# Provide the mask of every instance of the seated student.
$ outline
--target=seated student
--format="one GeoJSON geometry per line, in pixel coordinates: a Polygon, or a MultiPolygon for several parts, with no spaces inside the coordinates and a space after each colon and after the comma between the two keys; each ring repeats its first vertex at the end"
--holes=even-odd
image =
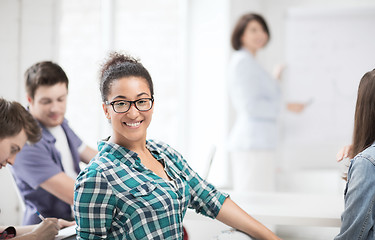
{"type": "Polygon", "coordinates": [[[153,85],[151,77],[141,63],[129,56],[113,53],[101,70],[100,88],[102,96],[103,108],[106,118],[110,120],[113,132],[111,137],[98,143],[99,153],[78,176],[75,187],[74,207],[77,226],[77,239],[183,239],[183,219],[188,207],[193,208],[198,212],[212,218],[216,218],[222,222],[240,230],[258,239],[279,239],[278,237],[236,205],[227,195],[220,192],[213,186],[201,178],[189,165],[182,155],[165,143],[147,139],[147,130],[152,118],[154,98],[153,85]]]}
{"type": "Polygon", "coordinates": [[[44,217],[54,217],[69,220],[73,220],[71,206],[73,203],[73,192],[75,179],[80,170],[79,165],[80,160],[87,163],[95,156],[96,151],[85,145],[69,126],[64,116],[65,115],[68,90],[68,79],[65,73],[61,67],[55,63],[47,61],[37,63],[33,65],[27,70],[25,74],[27,97],[29,105],[29,111],[38,122],[42,130],[42,137],[40,141],[31,146],[25,146],[23,150],[17,155],[15,164],[13,166],[12,171],[21,194],[24,199],[26,207],[23,224],[33,224],[38,223],[41,221],[36,214],[36,208],[44,217]]]}
{"type": "Polygon", "coordinates": [[[345,209],[341,217],[342,223],[340,233],[336,236],[335,240],[348,239],[361,239],[366,240],[375,239],[375,210],[374,206],[375,194],[375,130],[374,126],[375,120],[375,69],[363,75],[359,85],[355,112],[353,138],[352,144],[344,148],[338,155],[339,160],[348,155],[351,160],[347,176],[347,183],[345,191],[345,209]]]}
{"type": "MultiPolygon", "coordinates": [[[[40,139],[40,129],[31,115],[17,102],[11,102],[1,98],[0,99],[0,169],[8,164],[14,164],[15,156],[22,148],[27,141],[34,143],[40,139]]],[[[37,225],[10,227],[0,226],[0,239],[5,239],[14,238],[12,239],[43,240],[54,239],[55,236],[60,228],[74,224],[74,222],[69,222],[59,219],[59,220],[52,218],[47,218],[37,225]]]]}

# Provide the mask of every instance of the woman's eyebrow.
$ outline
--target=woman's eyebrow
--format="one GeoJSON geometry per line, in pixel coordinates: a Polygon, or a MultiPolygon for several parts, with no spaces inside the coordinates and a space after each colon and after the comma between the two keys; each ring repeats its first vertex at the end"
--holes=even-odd
{"type": "Polygon", "coordinates": [[[119,96],[115,96],[113,99],[112,97],[112,100],[120,98],[125,99],[127,99],[127,97],[122,95],[117,95],[119,96]]]}
{"type": "MultiPolygon", "coordinates": [[[[115,96],[113,99],[112,97],[112,100],[119,99],[119,98],[122,99],[129,99],[127,97],[122,95],[118,95],[119,96],[115,96]]],[[[145,95],[149,96],[149,94],[145,92],[144,92],[137,94],[137,97],[140,97],[145,95]]]]}
{"type": "Polygon", "coordinates": [[[145,92],[143,92],[139,94],[138,93],[137,97],[141,97],[141,96],[145,95],[149,96],[149,94],[145,92]]]}

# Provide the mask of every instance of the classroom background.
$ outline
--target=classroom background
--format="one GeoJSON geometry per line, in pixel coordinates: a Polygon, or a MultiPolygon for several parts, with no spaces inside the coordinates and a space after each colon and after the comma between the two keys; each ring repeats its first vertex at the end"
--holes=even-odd
{"type": "MultiPolygon", "coordinates": [[[[286,66],[282,81],[283,100],[309,103],[304,112],[297,115],[283,111],[280,118],[280,145],[278,152],[277,191],[308,194],[327,194],[342,196],[345,183],[341,178],[348,162],[336,163],[335,156],[338,150],[351,142],[356,94],[359,81],[364,73],[375,68],[375,33],[372,29],[375,24],[375,3],[371,0],[142,0],[135,1],[125,0],[16,0],[0,0],[0,96],[26,104],[23,74],[27,67],[37,61],[52,60],[60,64],[66,72],[70,81],[66,116],[71,126],[82,139],[92,147],[96,148],[96,141],[110,135],[110,127],[102,112],[98,84],[98,70],[102,59],[111,50],[122,50],[140,58],[153,77],[155,84],[155,105],[154,118],[149,130],[149,139],[155,136],[172,145],[184,155],[194,169],[221,189],[231,189],[230,167],[226,145],[226,138],[234,118],[226,90],[227,65],[231,54],[230,41],[231,29],[240,15],[247,12],[258,12],[264,16],[270,26],[271,40],[257,58],[271,73],[274,66],[281,63],[286,66]]],[[[6,209],[1,209],[0,224],[16,224],[21,222],[22,206],[10,179],[11,175],[2,169],[0,176],[2,183],[7,179],[6,199],[2,198],[0,205],[14,206],[6,209]]],[[[322,229],[322,238],[338,233],[338,229],[322,229]]]]}

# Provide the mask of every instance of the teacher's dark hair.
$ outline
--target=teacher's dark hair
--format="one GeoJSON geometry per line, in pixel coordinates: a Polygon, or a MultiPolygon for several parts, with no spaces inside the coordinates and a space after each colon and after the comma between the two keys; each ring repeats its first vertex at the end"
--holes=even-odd
{"type": "Polygon", "coordinates": [[[249,13],[240,17],[240,18],[237,22],[232,33],[231,40],[231,44],[233,48],[233,49],[238,50],[242,47],[242,44],[241,39],[246,28],[249,22],[254,21],[256,21],[261,24],[262,27],[264,31],[268,36],[268,42],[270,38],[270,33],[267,24],[265,20],[261,15],[254,13],[249,13]]]}
{"type": "Polygon", "coordinates": [[[356,105],[354,124],[353,138],[352,143],[352,149],[349,157],[352,158],[375,142],[375,129],[374,125],[375,121],[375,69],[366,73],[365,73],[360,82],[358,89],[358,93],[356,105]]]}
{"type": "Polygon", "coordinates": [[[32,116],[22,105],[15,101],[11,102],[0,97],[0,138],[1,140],[6,138],[15,136],[23,130],[25,131],[28,142],[35,143],[39,141],[41,136],[41,129],[35,120],[32,116]]]}
{"type": "Polygon", "coordinates": [[[128,77],[142,77],[147,81],[152,98],[154,93],[152,78],[146,68],[142,65],[138,59],[136,59],[129,55],[123,54],[116,52],[112,52],[107,59],[103,65],[100,71],[100,90],[103,102],[105,102],[110,92],[110,88],[112,83],[117,80],[121,78],[128,77]]]}

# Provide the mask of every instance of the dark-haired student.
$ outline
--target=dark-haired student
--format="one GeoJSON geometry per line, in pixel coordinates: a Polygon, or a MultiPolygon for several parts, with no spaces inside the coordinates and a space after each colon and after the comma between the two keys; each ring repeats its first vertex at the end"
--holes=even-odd
{"type": "Polygon", "coordinates": [[[153,84],[150,74],[139,61],[129,56],[113,52],[101,69],[100,85],[104,114],[111,123],[113,132],[111,136],[98,144],[99,153],[79,175],[76,181],[74,207],[77,226],[77,239],[170,239],[183,239],[183,229],[182,224],[187,208],[192,208],[202,214],[220,221],[244,232],[258,239],[279,239],[276,235],[237,206],[229,197],[201,178],[189,165],[182,155],[166,143],[147,139],[147,130],[152,118],[155,103],[153,84]]]}
{"type": "Polygon", "coordinates": [[[353,140],[351,145],[344,148],[338,155],[339,160],[347,155],[351,160],[347,175],[347,183],[345,191],[345,208],[341,217],[342,223],[340,232],[335,238],[335,240],[354,239],[372,240],[375,239],[375,234],[374,230],[375,224],[375,210],[374,206],[375,198],[375,130],[374,126],[375,120],[375,69],[366,73],[362,78],[359,85],[355,113],[353,140]]]}
{"type": "MultiPolygon", "coordinates": [[[[14,163],[16,154],[22,149],[26,142],[33,143],[37,142],[40,138],[40,128],[36,122],[30,114],[22,105],[17,102],[13,102],[0,98],[0,169],[8,164],[13,165],[14,163]]],[[[74,224],[74,222],[68,222],[61,219],[51,218],[47,218],[37,225],[21,226],[0,226],[0,239],[5,239],[34,240],[50,240],[54,238],[60,228],[74,224]]]]}

